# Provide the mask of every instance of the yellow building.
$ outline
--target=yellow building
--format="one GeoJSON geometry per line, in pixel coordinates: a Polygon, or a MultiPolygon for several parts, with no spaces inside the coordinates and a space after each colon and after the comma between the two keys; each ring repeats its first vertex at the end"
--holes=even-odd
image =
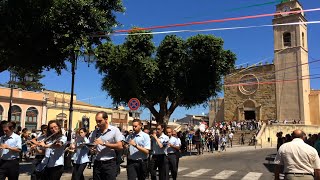
{"type": "MultiPolygon", "coordinates": [[[[27,91],[20,89],[13,89],[12,96],[12,107],[11,120],[17,124],[17,126],[26,127],[29,129],[39,129],[42,123],[46,123],[46,98],[44,92],[35,92],[27,91]]],[[[10,99],[10,88],[0,87],[0,120],[8,120],[8,114],[10,99]]]]}
{"type": "MultiPolygon", "coordinates": [[[[40,129],[42,124],[47,124],[51,120],[59,120],[64,129],[68,129],[69,111],[70,93],[66,93],[47,90],[40,92],[27,91],[20,89],[13,89],[12,98],[12,113],[11,117],[12,121],[16,122],[17,126],[26,127],[29,129],[40,129]]],[[[108,113],[108,119],[111,124],[127,130],[133,128],[129,125],[133,118],[139,118],[140,114],[139,112],[133,112],[126,110],[122,107],[115,109],[97,106],[76,100],[76,94],[74,96],[72,123],[72,129],[83,127],[87,127],[90,131],[94,130],[96,124],[95,119],[96,112],[104,111],[108,113]]],[[[8,113],[10,98],[10,88],[0,87],[0,120],[8,120],[8,113]]]]}
{"type": "MultiPolygon", "coordinates": [[[[130,121],[129,111],[120,108],[116,109],[109,108],[97,106],[80,101],[76,100],[76,95],[74,95],[73,100],[74,101],[73,105],[72,128],[73,129],[85,126],[91,131],[94,130],[96,124],[95,120],[95,116],[97,112],[104,111],[108,113],[108,119],[111,124],[125,129],[129,129],[129,119],[130,121]]],[[[71,96],[70,93],[66,93],[54,91],[48,91],[44,91],[47,97],[47,120],[59,120],[65,129],[68,129],[69,111],[69,105],[71,96]]]]}

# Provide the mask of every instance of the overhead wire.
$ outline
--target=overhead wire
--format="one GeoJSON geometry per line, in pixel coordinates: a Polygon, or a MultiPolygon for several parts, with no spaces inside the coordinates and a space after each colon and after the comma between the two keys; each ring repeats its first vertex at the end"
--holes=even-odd
{"type": "Polygon", "coordinates": [[[309,78],[305,78],[293,79],[277,80],[269,81],[253,82],[245,83],[229,84],[224,84],[223,86],[227,87],[238,86],[248,86],[258,84],[271,84],[285,82],[290,82],[299,80],[314,79],[320,79],[320,75],[319,77],[315,77],[311,78],[310,75],[305,75],[307,76],[301,76],[304,77],[309,76],[309,78]]]}
{"type": "MultiPolygon", "coordinates": [[[[277,70],[274,71],[269,74],[268,74],[263,75],[259,76],[254,77],[258,79],[260,78],[263,78],[264,77],[273,75],[277,73],[278,72],[286,70],[293,68],[296,68],[300,66],[307,65],[318,62],[320,62],[320,59],[312,61],[305,63],[300,64],[292,66],[291,66],[277,70]]],[[[249,78],[248,80],[250,80],[249,78]]],[[[234,80],[233,82],[235,82],[234,80]]]]}
{"type": "MultiPolygon", "coordinates": [[[[306,12],[310,12],[319,11],[320,9],[320,8],[313,8],[315,9],[298,10],[286,12],[280,12],[264,14],[253,15],[236,17],[220,19],[209,20],[192,22],[175,24],[164,25],[160,25],[143,28],[138,28],[123,30],[118,30],[114,31],[114,33],[133,32],[133,31],[142,30],[150,30],[167,28],[178,27],[189,26],[194,25],[198,25],[205,24],[222,22],[235,21],[239,20],[252,19],[266,17],[278,15],[298,14],[299,13],[306,12]]],[[[100,32],[98,33],[102,33],[104,32],[100,32]]]]}
{"type": "Polygon", "coordinates": [[[320,22],[320,21],[311,21],[307,22],[299,22],[289,23],[275,24],[269,25],[271,24],[265,25],[261,25],[243,26],[230,27],[220,28],[212,28],[193,30],[189,29],[183,30],[178,30],[164,31],[148,32],[130,33],[118,33],[120,34],[114,33],[106,35],[90,35],[93,37],[120,36],[126,36],[145,35],[151,35],[166,34],[185,33],[187,32],[192,33],[201,32],[220,31],[230,30],[247,29],[255,28],[272,27],[283,26],[294,25],[313,24],[319,24],[320,22]]]}

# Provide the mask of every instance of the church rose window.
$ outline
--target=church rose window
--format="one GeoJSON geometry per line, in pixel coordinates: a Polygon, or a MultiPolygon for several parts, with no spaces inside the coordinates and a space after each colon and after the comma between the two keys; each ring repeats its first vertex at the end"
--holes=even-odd
{"type": "Polygon", "coordinates": [[[243,76],[240,79],[239,84],[239,88],[240,92],[246,95],[250,95],[256,92],[258,88],[259,85],[258,84],[259,82],[255,75],[251,74],[247,74],[243,76]]]}

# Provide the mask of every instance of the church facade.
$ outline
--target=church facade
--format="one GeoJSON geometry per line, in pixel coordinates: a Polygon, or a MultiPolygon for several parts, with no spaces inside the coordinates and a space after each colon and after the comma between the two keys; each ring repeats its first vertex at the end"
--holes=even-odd
{"type": "Polygon", "coordinates": [[[293,122],[293,121],[308,125],[320,124],[320,91],[311,90],[310,87],[308,56],[307,25],[307,21],[303,12],[295,13],[292,12],[302,10],[302,6],[298,0],[290,0],[277,5],[276,8],[277,15],[275,15],[272,21],[274,26],[274,60],[272,64],[261,64],[237,69],[233,72],[225,77],[224,82],[224,98],[217,103],[213,100],[210,104],[212,105],[210,109],[211,121],[250,120],[273,120],[293,122]],[[280,25],[278,24],[297,23],[296,25],[280,25]]]}

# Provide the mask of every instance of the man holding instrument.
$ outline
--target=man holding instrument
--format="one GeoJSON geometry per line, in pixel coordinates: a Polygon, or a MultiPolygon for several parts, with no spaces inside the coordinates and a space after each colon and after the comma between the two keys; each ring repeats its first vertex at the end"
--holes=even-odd
{"type": "Polygon", "coordinates": [[[0,159],[1,157],[0,164],[0,179],[5,179],[6,177],[10,180],[18,180],[19,174],[19,153],[21,150],[22,143],[21,142],[21,137],[13,132],[16,126],[14,122],[10,122],[4,121],[2,123],[2,127],[4,134],[4,135],[0,137],[0,159]]]}
{"type": "Polygon", "coordinates": [[[146,179],[147,169],[147,160],[149,152],[151,148],[151,143],[150,136],[141,130],[142,125],[140,120],[135,118],[132,122],[134,133],[131,134],[127,136],[125,143],[130,146],[129,147],[129,153],[127,165],[127,174],[128,180],[134,180],[138,178],[138,180],[144,180],[146,179]]]}
{"type": "MultiPolygon", "coordinates": [[[[41,161],[44,157],[44,155],[45,149],[38,146],[41,144],[39,143],[45,140],[47,136],[46,137],[47,131],[47,125],[42,125],[41,128],[41,134],[37,137],[33,139],[30,141],[32,145],[31,146],[30,151],[35,150],[35,159],[33,163],[35,170],[35,168],[41,161]]],[[[41,175],[40,173],[36,173],[36,171],[34,170],[31,175],[31,180],[39,180],[41,179],[41,175]]]]}
{"type": "Polygon", "coordinates": [[[122,135],[120,131],[117,127],[112,126],[108,124],[108,114],[104,111],[96,113],[96,122],[98,126],[98,129],[94,130],[89,137],[91,144],[92,142],[95,146],[91,149],[96,152],[96,157],[94,162],[93,171],[93,179],[98,180],[106,179],[111,180],[115,180],[117,172],[116,159],[116,154],[115,150],[123,148],[122,143],[122,135]]]}

